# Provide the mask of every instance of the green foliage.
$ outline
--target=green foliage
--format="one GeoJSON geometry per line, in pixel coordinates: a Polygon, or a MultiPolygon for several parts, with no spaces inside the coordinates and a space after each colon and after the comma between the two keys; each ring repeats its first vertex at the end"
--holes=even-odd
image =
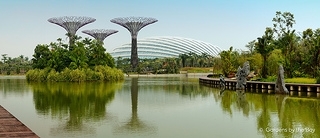
{"type": "Polygon", "coordinates": [[[276,76],[269,76],[265,78],[261,78],[261,81],[264,82],[275,82],[277,78],[276,76]]]}
{"type": "Polygon", "coordinates": [[[43,69],[49,66],[48,63],[48,62],[50,59],[50,53],[49,46],[47,45],[37,45],[34,51],[33,57],[35,57],[32,60],[32,64],[33,68],[43,69]]]}
{"type": "Polygon", "coordinates": [[[320,84],[320,77],[317,77],[316,80],[316,84],[320,84]]]}
{"type": "Polygon", "coordinates": [[[271,52],[274,48],[273,44],[273,32],[271,28],[266,28],[264,35],[261,37],[257,38],[258,40],[256,44],[255,45],[255,50],[262,55],[263,59],[262,76],[264,78],[266,78],[268,72],[267,71],[267,59],[271,52]]]}
{"type": "Polygon", "coordinates": [[[58,82],[63,81],[77,82],[88,81],[116,81],[123,80],[124,76],[122,71],[115,68],[111,68],[107,66],[103,66],[99,65],[94,67],[94,71],[89,68],[83,69],[74,69],[74,70],[67,68],[60,72],[57,72],[53,69],[45,68],[47,69],[35,69],[28,71],[26,75],[26,79],[29,81],[41,81],[39,82],[46,81],[58,82]]]}
{"type": "Polygon", "coordinates": [[[285,78],[285,83],[299,83],[308,84],[312,84],[316,83],[316,79],[312,78],[287,78],[286,80],[285,78]]]}
{"type": "Polygon", "coordinates": [[[289,78],[293,77],[293,71],[298,69],[300,67],[296,64],[296,57],[297,55],[295,54],[298,43],[298,37],[296,34],[294,29],[292,29],[293,25],[294,24],[295,24],[294,16],[292,13],[288,12],[283,12],[277,11],[276,13],[276,17],[274,17],[272,21],[274,22],[273,27],[273,31],[277,33],[278,34],[278,38],[275,42],[275,44],[276,48],[281,49],[283,54],[284,60],[284,69],[286,74],[289,78]]]}
{"type": "Polygon", "coordinates": [[[180,71],[187,71],[189,73],[206,73],[210,72],[210,69],[212,68],[203,68],[189,67],[184,67],[186,68],[181,68],[180,71]]]}
{"type": "Polygon", "coordinates": [[[234,65],[233,67],[231,60],[232,60],[232,53],[231,55],[233,47],[229,47],[231,48],[227,51],[222,51],[220,54],[222,67],[221,67],[223,72],[225,76],[228,76],[228,74],[234,71],[235,71],[234,65]]]}
{"type": "Polygon", "coordinates": [[[283,64],[284,60],[284,59],[281,53],[282,51],[280,49],[277,49],[273,50],[268,58],[267,62],[268,68],[268,74],[271,75],[276,75],[278,73],[279,69],[279,65],[282,64],[283,64]]]}
{"type": "Polygon", "coordinates": [[[63,44],[59,38],[57,43],[52,42],[48,45],[37,45],[34,51],[35,51],[32,61],[33,68],[42,69],[47,68],[51,68],[59,72],[63,71],[65,68],[69,68],[73,70],[79,69],[92,68],[95,66],[102,65],[104,66],[107,65],[110,67],[115,67],[114,59],[112,57],[109,53],[106,53],[106,49],[103,47],[102,43],[97,42],[96,40],[86,39],[79,41],[78,36],[73,36],[78,39],[74,39],[75,42],[72,42],[72,46],[67,44],[63,44]]]}
{"type": "MultiPolygon", "coordinates": [[[[101,43],[97,41],[92,41],[87,42],[82,42],[88,44],[87,51],[87,56],[89,60],[88,62],[89,66],[106,65],[108,65],[110,67],[115,67],[115,65],[113,57],[108,53],[106,53],[106,49],[103,47],[102,43],[101,43]]],[[[87,39],[86,41],[88,41],[87,39]]]]}

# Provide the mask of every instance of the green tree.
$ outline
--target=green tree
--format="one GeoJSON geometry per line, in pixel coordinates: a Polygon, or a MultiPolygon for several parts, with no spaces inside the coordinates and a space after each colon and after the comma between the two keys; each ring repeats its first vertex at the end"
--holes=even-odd
{"type": "Polygon", "coordinates": [[[186,67],[186,62],[189,56],[187,55],[189,54],[179,54],[179,58],[181,59],[182,67],[186,67]]]}
{"type": "Polygon", "coordinates": [[[261,37],[257,38],[258,40],[256,44],[255,45],[255,50],[259,53],[260,53],[263,58],[263,61],[262,74],[261,74],[263,78],[266,78],[267,76],[267,59],[269,55],[274,48],[273,44],[272,46],[273,36],[273,30],[270,28],[266,28],[265,34],[261,37]]]}
{"type": "Polygon", "coordinates": [[[87,48],[88,65],[92,67],[94,66],[101,65],[108,65],[110,67],[115,67],[115,63],[113,57],[108,53],[106,53],[106,49],[103,47],[102,43],[96,40],[86,39],[85,39],[81,42],[88,46],[87,47],[86,50],[87,48]]]}
{"type": "Polygon", "coordinates": [[[305,58],[304,59],[303,66],[304,64],[307,68],[308,67],[306,72],[311,72],[313,73],[309,73],[314,77],[318,76],[318,70],[320,69],[319,65],[320,61],[320,29],[313,30],[309,28],[308,30],[303,31],[303,38],[302,42],[303,48],[306,50],[302,51],[306,54],[303,54],[305,58]]]}
{"type": "Polygon", "coordinates": [[[70,62],[69,68],[74,69],[81,68],[85,68],[89,65],[87,64],[88,60],[88,57],[86,55],[86,51],[83,43],[79,42],[77,42],[75,46],[74,45],[74,49],[70,52],[70,54],[69,58],[71,59],[71,64],[70,62]]]}
{"type": "Polygon", "coordinates": [[[235,71],[235,70],[234,66],[233,66],[231,61],[232,57],[231,58],[232,54],[233,47],[231,46],[228,51],[223,51],[219,54],[221,58],[221,62],[222,66],[221,66],[223,74],[226,76],[233,71],[235,71]]]}
{"type": "Polygon", "coordinates": [[[270,54],[268,58],[267,65],[268,63],[268,74],[272,75],[276,75],[278,73],[279,69],[279,65],[282,64],[283,64],[284,60],[284,57],[283,57],[280,49],[277,49],[273,50],[270,54]]]}
{"type": "Polygon", "coordinates": [[[50,49],[49,51],[49,46],[44,44],[45,45],[38,44],[40,45],[37,45],[34,51],[32,62],[33,64],[33,68],[43,69],[47,67],[48,67],[48,61],[50,60],[51,54],[50,49]]]}
{"type": "Polygon", "coordinates": [[[249,54],[253,54],[255,46],[256,40],[251,40],[253,41],[248,42],[248,44],[244,46],[248,48],[249,52],[249,54]]]}
{"type": "Polygon", "coordinates": [[[294,28],[293,30],[292,28],[295,23],[294,16],[292,13],[288,12],[283,12],[277,11],[276,13],[276,17],[275,17],[271,20],[275,23],[273,23],[273,31],[278,34],[278,38],[276,42],[275,43],[277,47],[277,48],[281,49],[283,54],[285,58],[284,67],[285,73],[286,73],[288,77],[293,77],[293,71],[300,65],[295,66],[294,60],[295,58],[295,52],[297,44],[295,32],[294,28]]]}

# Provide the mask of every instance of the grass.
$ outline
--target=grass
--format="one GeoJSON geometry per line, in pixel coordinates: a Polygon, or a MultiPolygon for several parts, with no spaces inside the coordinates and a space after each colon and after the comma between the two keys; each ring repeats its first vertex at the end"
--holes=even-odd
{"type": "Polygon", "coordinates": [[[284,82],[289,83],[296,83],[311,84],[315,84],[316,83],[316,79],[314,78],[289,78],[284,80],[286,81],[284,82]]]}
{"type": "MultiPolygon", "coordinates": [[[[285,78],[285,83],[294,83],[309,84],[316,84],[316,79],[314,78],[285,78]]],[[[269,76],[265,79],[261,79],[262,82],[275,82],[277,78],[275,77],[277,76],[269,76]]]]}
{"type": "Polygon", "coordinates": [[[204,68],[190,67],[183,67],[185,68],[181,68],[180,71],[187,71],[189,73],[207,73],[211,71],[209,70],[213,68],[204,68]]]}

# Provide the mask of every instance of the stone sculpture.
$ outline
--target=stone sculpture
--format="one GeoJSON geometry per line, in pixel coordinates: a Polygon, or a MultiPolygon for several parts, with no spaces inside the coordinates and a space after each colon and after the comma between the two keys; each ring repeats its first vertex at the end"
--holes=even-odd
{"type": "Polygon", "coordinates": [[[237,80],[236,89],[237,89],[241,90],[246,88],[246,85],[247,77],[250,72],[250,66],[248,61],[246,61],[243,65],[242,69],[239,65],[239,67],[236,75],[237,80]]]}
{"type": "Polygon", "coordinates": [[[285,93],[285,94],[289,93],[288,89],[285,87],[284,78],[284,70],[282,65],[279,66],[279,71],[277,77],[277,79],[275,83],[275,93],[285,93]]]}
{"type": "Polygon", "coordinates": [[[223,75],[220,75],[220,88],[221,90],[225,90],[225,81],[223,75]]]}

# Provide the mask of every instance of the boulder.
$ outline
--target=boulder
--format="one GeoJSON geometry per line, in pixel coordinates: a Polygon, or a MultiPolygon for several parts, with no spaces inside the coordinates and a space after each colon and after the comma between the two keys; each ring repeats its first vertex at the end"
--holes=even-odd
{"type": "Polygon", "coordinates": [[[288,94],[289,92],[287,88],[285,87],[284,76],[284,70],[282,65],[279,66],[279,71],[277,77],[277,79],[275,83],[275,93],[281,93],[288,94]]]}

